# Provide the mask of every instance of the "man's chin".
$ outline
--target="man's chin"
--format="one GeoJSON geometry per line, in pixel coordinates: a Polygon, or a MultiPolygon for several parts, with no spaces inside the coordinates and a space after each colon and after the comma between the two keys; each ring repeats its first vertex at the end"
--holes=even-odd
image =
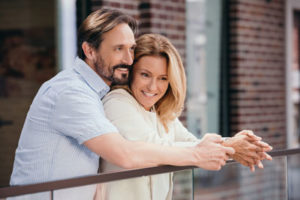
{"type": "Polygon", "coordinates": [[[114,78],[113,82],[112,80],[112,85],[127,85],[128,83],[128,78],[121,78],[123,79],[118,78],[114,78]]]}
{"type": "Polygon", "coordinates": [[[112,84],[117,85],[124,85],[128,84],[128,75],[130,74],[126,73],[116,73],[115,71],[113,78],[112,84]]]}

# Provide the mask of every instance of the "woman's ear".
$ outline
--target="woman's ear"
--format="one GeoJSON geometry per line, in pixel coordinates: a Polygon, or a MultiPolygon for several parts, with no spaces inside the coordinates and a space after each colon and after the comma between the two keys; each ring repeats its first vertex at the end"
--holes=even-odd
{"type": "Polygon", "coordinates": [[[93,60],[94,54],[94,48],[90,46],[91,45],[86,42],[83,42],[82,45],[82,49],[87,59],[92,60],[93,60]]]}

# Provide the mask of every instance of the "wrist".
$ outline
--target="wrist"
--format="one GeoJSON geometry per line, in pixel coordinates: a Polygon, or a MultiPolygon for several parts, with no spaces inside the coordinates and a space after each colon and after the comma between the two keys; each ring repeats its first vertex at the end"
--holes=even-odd
{"type": "Polygon", "coordinates": [[[222,143],[221,144],[226,147],[233,147],[232,144],[232,137],[222,137],[222,143]]]}
{"type": "MultiPolygon", "coordinates": [[[[234,148],[235,151],[235,149],[233,144],[233,140],[232,137],[222,137],[223,143],[222,141],[222,145],[226,147],[230,147],[234,148]]],[[[232,159],[233,154],[228,160],[232,160],[233,158],[232,159]]]]}

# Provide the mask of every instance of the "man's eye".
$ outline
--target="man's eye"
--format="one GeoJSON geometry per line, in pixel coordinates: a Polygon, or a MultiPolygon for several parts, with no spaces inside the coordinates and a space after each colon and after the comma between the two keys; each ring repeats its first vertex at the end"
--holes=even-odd
{"type": "Polygon", "coordinates": [[[146,73],[142,73],[140,74],[144,77],[148,77],[150,76],[146,73]]]}

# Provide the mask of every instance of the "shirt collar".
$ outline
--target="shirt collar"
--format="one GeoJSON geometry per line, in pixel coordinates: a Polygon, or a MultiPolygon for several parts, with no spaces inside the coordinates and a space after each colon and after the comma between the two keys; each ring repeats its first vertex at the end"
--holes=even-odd
{"type": "Polygon", "coordinates": [[[106,94],[109,92],[110,88],[96,72],[92,70],[92,68],[84,61],[78,57],[76,57],[75,61],[75,65],[74,70],[78,72],[89,85],[99,94],[100,98],[101,98],[106,94]]]}

